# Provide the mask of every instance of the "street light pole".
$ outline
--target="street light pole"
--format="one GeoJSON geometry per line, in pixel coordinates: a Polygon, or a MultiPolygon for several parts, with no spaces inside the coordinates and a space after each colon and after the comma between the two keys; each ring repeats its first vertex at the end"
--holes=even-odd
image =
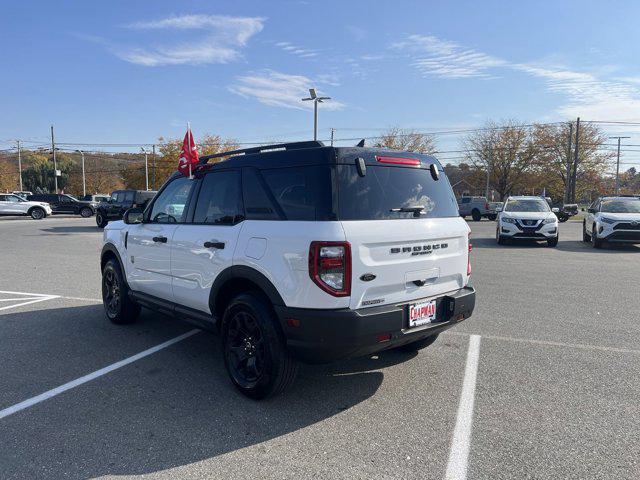
{"type": "Polygon", "coordinates": [[[17,144],[18,157],[19,177],[19,191],[23,191],[22,171],[21,158],[21,151],[20,140],[16,140],[17,144]]]}
{"type": "Polygon", "coordinates": [[[620,161],[620,157],[621,139],[628,139],[631,137],[625,136],[614,136],[608,138],[613,139],[617,139],[617,157],[616,172],[615,187],[615,191],[616,195],[618,195],[620,190],[619,177],[620,161]]]}
{"type": "Polygon", "coordinates": [[[487,170],[486,183],[485,198],[489,201],[490,179],[490,168],[492,161],[493,154],[493,150],[491,146],[489,153],[489,157],[487,163],[487,170]]]}
{"type": "Polygon", "coordinates": [[[52,124],[51,126],[51,133],[52,151],[54,167],[54,187],[56,195],[58,192],[58,185],[57,176],[58,178],[57,172],[56,151],[54,137],[54,129],[52,124]]]}
{"type": "Polygon", "coordinates": [[[148,150],[143,147],[141,147],[141,151],[144,153],[145,157],[145,183],[146,189],[148,192],[149,188],[149,184],[148,163],[148,150]]]}
{"type": "Polygon", "coordinates": [[[329,97],[319,97],[317,96],[315,88],[309,88],[310,97],[301,99],[304,101],[314,101],[314,141],[317,141],[318,113],[318,103],[322,103],[326,100],[332,99],[329,97]]]}
{"type": "Polygon", "coordinates": [[[82,174],[83,192],[83,196],[86,196],[86,187],[85,166],[85,161],[84,152],[81,150],[77,150],[75,151],[81,154],[82,162],[81,160],[82,166],[82,174]]]}

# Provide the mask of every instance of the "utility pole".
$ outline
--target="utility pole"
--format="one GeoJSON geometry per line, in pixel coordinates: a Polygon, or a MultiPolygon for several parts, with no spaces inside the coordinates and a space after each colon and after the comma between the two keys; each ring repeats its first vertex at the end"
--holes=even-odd
{"type": "Polygon", "coordinates": [[[566,168],[565,185],[564,202],[565,204],[570,203],[571,163],[572,138],[573,134],[573,123],[569,121],[569,130],[567,151],[566,168]]]}
{"type": "Polygon", "coordinates": [[[329,97],[319,97],[317,96],[315,88],[309,88],[310,97],[301,99],[304,101],[314,101],[314,141],[317,141],[318,113],[318,103],[322,103],[326,100],[332,99],[329,97]]]}
{"type": "Polygon", "coordinates": [[[156,185],[156,144],[152,145],[153,168],[153,190],[157,190],[156,185]]]}
{"type": "Polygon", "coordinates": [[[577,173],[578,166],[579,160],[579,137],[580,119],[578,116],[576,123],[576,128],[575,149],[574,156],[573,169],[571,183],[571,194],[570,201],[575,202],[576,193],[577,173]]]}
{"type": "Polygon", "coordinates": [[[148,192],[149,189],[149,184],[148,163],[148,153],[149,153],[147,149],[143,147],[141,147],[141,151],[144,153],[145,157],[145,187],[148,192]]]}
{"type": "Polygon", "coordinates": [[[52,124],[51,126],[51,133],[52,151],[54,167],[54,185],[56,195],[58,192],[58,183],[57,179],[58,175],[56,156],[56,151],[54,137],[54,129],[52,124]]]}
{"type": "Polygon", "coordinates": [[[20,140],[16,140],[17,144],[18,158],[19,178],[19,191],[23,191],[22,171],[21,158],[21,151],[20,140]]]}
{"type": "Polygon", "coordinates": [[[333,148],[334,144],[334,134],[336,130],[335,128],[331,128],[330,130],[331,134],[331,145],[333,148]]]}
{"type": "Polygon", "coordinates": [[[608,139],[617,139],[617,157],[616,172],[615,187],[615,191],[616,195],[619,195],[620,188],[619,177],[620,161],[620,157],[621,139],[629,139],[629,136],[613,136],[608,139]]]}
{"type": "Polygon", "coordinates": [[[494,148],[490,147],[488,160],[487,161],[487,168],[486,183],[485,198],[489,201],[490,179],[490,168],[492,163],[493,157],[493,149],[494,148]]]}
{"type": "Polygon", "coordinates": [[[85,167],[85,161],[84,152],[81,150],[77,150],[75,151],[81,154],[82,162],[82,174],[83,192],[83,196],[86,196],[86,186],[85,167]]]}

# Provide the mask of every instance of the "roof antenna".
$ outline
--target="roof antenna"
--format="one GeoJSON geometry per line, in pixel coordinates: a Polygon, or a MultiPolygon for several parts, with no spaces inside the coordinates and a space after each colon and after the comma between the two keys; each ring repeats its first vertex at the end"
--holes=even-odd
{"type": "Polygon", "coordinates": [[[364,137],[361,141],[356,144],[356,147],[364,147],[365,145],[365,140],[364,137]]]}

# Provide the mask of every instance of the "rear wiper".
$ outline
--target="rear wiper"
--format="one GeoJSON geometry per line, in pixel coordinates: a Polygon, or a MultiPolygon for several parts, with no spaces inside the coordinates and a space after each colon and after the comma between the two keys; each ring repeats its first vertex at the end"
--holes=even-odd
{"type": "Polygon", "coordinates": [[[413,213],[414,218],[419,218],[421,214],[425,209],[425,208],[426,207],[417,205],[417,206],[394,208],[390,209],[390,213],[391,212],[413,213]]]}

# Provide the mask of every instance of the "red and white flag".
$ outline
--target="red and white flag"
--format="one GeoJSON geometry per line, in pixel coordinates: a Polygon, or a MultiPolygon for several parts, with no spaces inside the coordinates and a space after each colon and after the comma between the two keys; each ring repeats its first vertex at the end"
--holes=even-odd
{"type": "Polygon", "coordinates": [[[181,155],[179,159],[178,170],[181,173],[185,176],[191,176],[193,168],[199,163],[199,157],[193,136],[189,126],[184,138],[181,155]]]}

